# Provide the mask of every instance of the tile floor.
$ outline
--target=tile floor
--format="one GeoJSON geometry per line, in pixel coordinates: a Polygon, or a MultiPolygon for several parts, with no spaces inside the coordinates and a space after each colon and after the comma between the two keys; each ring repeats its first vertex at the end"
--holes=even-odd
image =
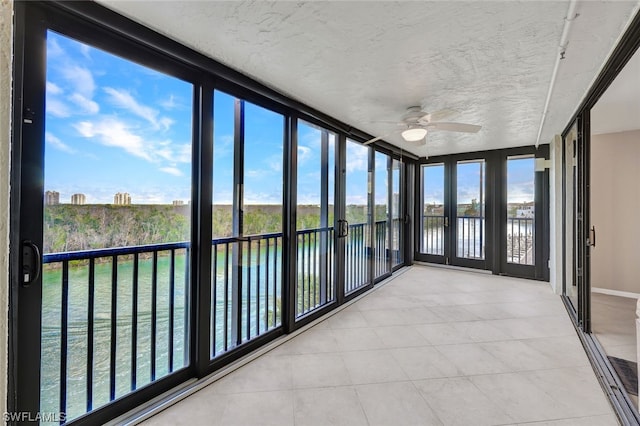
{"type": "MultiPolygon", "coordinates": [[[[637,300],[633,298],[622,297],[592,292],[591,297],[591,320],[592,330],[607,355],[631,361],[637,362],[636,327],[636,306],[637,300]]],[[[638,408],[638,396],[629,394],[630,398],[638,408]]]]}
{"type": "Polygon", "coordinates": [[[636,331],[636,299],[616,296],[592,292],[591,299],[592,330],[608,355],[632,361],[637,361],[636,331]]]}
{"type": "Polygon", "coordinates": [[[544,283],[427,266],[414,266],[346,308],[219,380],[147,420],[144,425],[394,425],[502,425],[534,423],[538,425],[618,425],[617,420],[597,380],[561,301],[544,283]]]}

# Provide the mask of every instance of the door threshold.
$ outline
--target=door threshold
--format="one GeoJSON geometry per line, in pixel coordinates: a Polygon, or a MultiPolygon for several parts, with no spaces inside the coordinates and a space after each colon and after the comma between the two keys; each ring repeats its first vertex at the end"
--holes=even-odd
{"type": "Polygon", "coordinates": [[[488,270],[472,268],[453,265],[448,265],[433,263],[428,262],[414,261],[414,264],[422,266],[433,267],[437,268],[450,269],[460,271],[472,272],[476,273],[487,274],[491,275],[492,271],[488,270]]]}

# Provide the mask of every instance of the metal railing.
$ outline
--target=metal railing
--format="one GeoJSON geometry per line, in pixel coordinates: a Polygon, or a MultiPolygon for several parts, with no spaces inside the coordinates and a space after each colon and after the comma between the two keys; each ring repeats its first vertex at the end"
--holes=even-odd
{"type": "Polygon", "coordinates": [[[370,247],[368,233],[369,225],[365,223],[360,223],[356,224],[350,224],[348,228],[349,230],[348,234],[345,238],[345,294],[351,293],[361,287],[366,286],[369,282],[369,275],[367,265],[370,252],[370,247]]]}
{"type": "Polygon", "coordinates": [[[211,358],[216,357],[256,337],[281,325],[282,244],[282,233],[277,233],[237,237],[231,237],[212,240],[212,257],[211,358]]]}
{"type": "Polygon", "coordinates": [[[507,262],[512,263],[526,265],[535,265],[535,237],[534,218],[507,218],[507,262]]]}
{"type": "MultiPolygon", "coordinates": [[[[42,411],[67,412],[67,420],[71,420],[187,366],[189,361],[190,242],[181,242],[48,254],[44,255],[42,345],[42,411]]],[[[211,358],[215,358],[242,344],[282,325],[282,263],[283,237],[281,233],[212,239],[211,320],[211,358]]],[[[296,315],[302,316],[335,299],[335,233],[333,227],[298,231],[296,315]]],[[[399,256],[389,245],[387,220],[374,224],[374,247],[372,251],[368,223],[350,224],[345,241],[345,293],[352,292],[370,283],[368,263],[372,253],[376,277],[388,272],[388,262],[399,256]]],[[[398,219],[392,221],[391,240],[400,227],[398,219]]]]}
{"type": "Polygon", "coordinates": [[[388,263],[390,254],[387,228],[388,228],[386,219],[381,221],[376,221],[374,228],[374,259],[373,257],[374,265],[374,278],[377,278],[389,272],[389,263],[388,263]]]}
{"type": "Polygon", "coordinates": [[[484,239],[485,231],[485,221],[484,217],[464,216],[457,216],[457,257],[472,259],[484,259],[484,253],[485,243],[484,239]]]}
{"type": "Polygon", "coordinates": [[[444,242],[445,218],[442,214],[441,216],[423,215],[423,233],[421,253],[444,256],[444,242]]]}
{"type": "Polygon", "coordinates": [[[185,366],[188,361],[188,323],[189,243],[173,243],[48,254],[44,255],[42,326],[42,366],[41,405],[43,411],[51,410],[65,412],[68,420],[83,414],[185,366]]]}
{"type": "Polygon", "coordinates": [[[333,226],[324,228],[310,229],[297,231],[297,275],[296,298],[296,316],[300,317],[336,299],[335,298],[334,273],[335,244],[333,226]]]}

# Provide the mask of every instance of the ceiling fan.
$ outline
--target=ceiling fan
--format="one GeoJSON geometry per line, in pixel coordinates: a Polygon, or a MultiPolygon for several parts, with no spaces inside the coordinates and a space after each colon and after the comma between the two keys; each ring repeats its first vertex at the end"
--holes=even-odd
{"type": "MultiPolygon", "coordinates": [[[[456,132],[471,133],[476,133],[480,130],[482,126],[470,124],[450,122],[432,121],[434,117],[442,116],[447,111],[441,111],[433,113],[429,113],[422,110],[421,106],[413,106],[408,108],[402,117],[402,121],[398,122],[397,125],[403,128],[395,131],[400,131],[404,140],[408,142],[418,142],[424,139],[430,129],[456,132]]],[[[394,132],[368,140],[363,145],[367,145],[387,137],[395,132],[394,132]]]]}

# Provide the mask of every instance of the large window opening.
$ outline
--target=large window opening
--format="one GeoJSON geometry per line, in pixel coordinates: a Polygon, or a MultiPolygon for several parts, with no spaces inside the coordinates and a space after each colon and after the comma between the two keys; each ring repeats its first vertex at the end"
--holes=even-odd
{"type": "Polygon", "coordinates": [[[44,203],[41,332],[41,364],[40,407],[42,412],[64,412],[68,421],[189,365],[189,254],[191,227],[191,158],[193,85],[51,31],[47,31],[46,48],[46,112],[44,168],[44,203]]]}
{"type": "MultiPolygon", "coordinates": [[[[264,89],[254,92],[235,81],[226,81],[207,67],[207,60],[183,63],[181,58],[191,58],[172,43],[165,47],[155,34],[139,26],[136,41],[108,34],[108,18],[100,28],[74,16],[73,5],[22,3],[17,8],[25,20],[24,37],[15,42],[22,53],[44,51],[46,55],[24,55],[24,65],[15,81],[25,95],[15,100],[15,111],[24,111],[23,123],[15,128],[16,202],[12,206],[12,217],[18,225],[15,239],[23,248],[11,254],[23,273],[12,275],[16,317],[12,322],[11,367],[17,370],[10,410],[22,413],[64,413],[59,422],[105,423],[191,379],[200,379],[283,334],[290,333],[365,290],[404,264],[404,229],[410,221],[404,205],[404,164],[392,150],[382,153],[353,139],[330,118],[308,117],[296,104],[264,89]]],[[[103,9],[91,4],[85,13],[98,13],[103,9]]]]}
{"type": "Polygon", "coordinates": [[[297,243],[296,256],[297,266],[296,281],[296,318],[304,315],[335,300],[335,243],[334,222],[335,218],[336,134],[300,120],[297,127],[298,136],[297,157],[297,178],[296,237],[297,243]]]}
{"type": "Polygon", "coordinates": [[[546,279],[549,265],[539,260],[547,257],[548,240],[540,220],[543,216],[538,206],[545,202],[545,171],[535,171],[536,159],[547,157],[547,146],[538,148],[528,147],[437,157],[421,165],[417,181],[417,192],[420,204],[416,240],[416,258],[420,261],[489,270],[493,273],[540,279],[546,279]]]}
{"type": "Polygon", "coordinates": [[[282,319],[282,240],[284,116],[219,91],[215,91],[213,112],[214,122],[214,167],[212,203],[213,225],[212,273],[211,356],[214,357],[281,325],[282,319]]]}

